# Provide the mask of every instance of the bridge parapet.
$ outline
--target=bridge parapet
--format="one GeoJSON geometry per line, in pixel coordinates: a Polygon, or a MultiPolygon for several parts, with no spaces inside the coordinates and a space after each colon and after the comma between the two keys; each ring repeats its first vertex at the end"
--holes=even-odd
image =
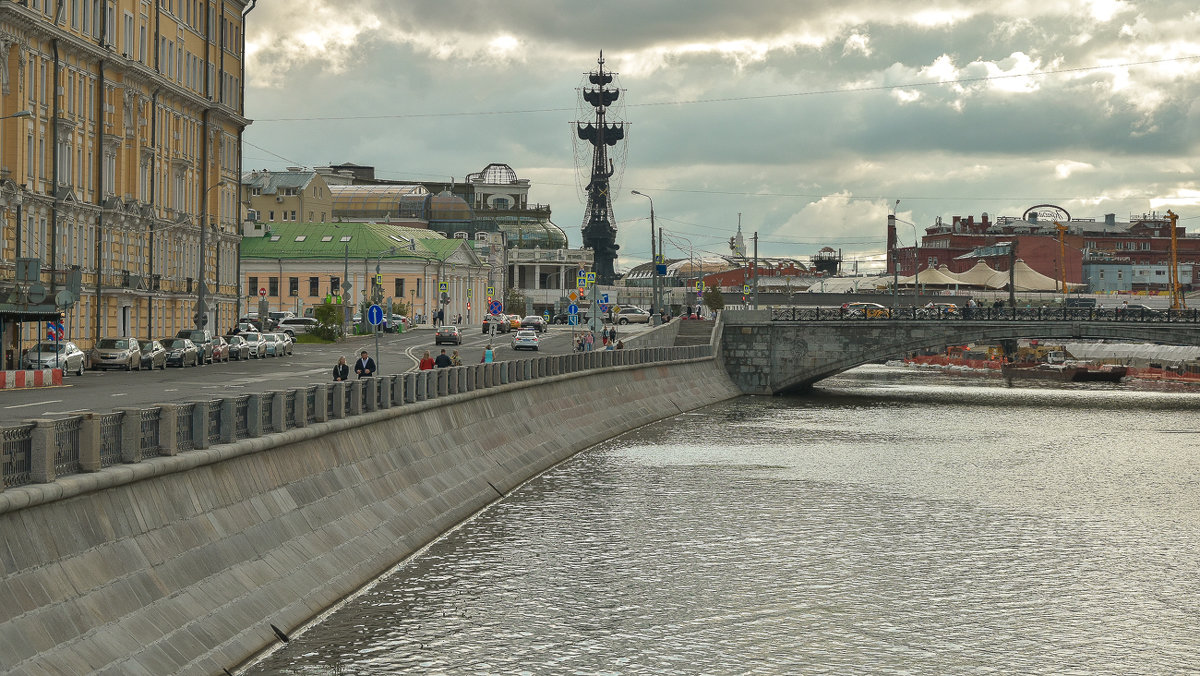
{"type": "Polygon", "coordinates": [[[1193,311],[1142,317],[1106,311],[1069,311],[1034,308],[987,312],[982,308],[970,318],[890,315],[875,318],[843,316],[841,308],[786,308],[770,310],[724,312],[719,355],[732,380],[747,394],[777,394],[808,389],[818,381],[863,364],[903,357],[915,351],[972,343],[992,344],[1020,338],[1060,339],[1097,339],[1182,345],[1200,345],[1200,316],[1193,311]]]}

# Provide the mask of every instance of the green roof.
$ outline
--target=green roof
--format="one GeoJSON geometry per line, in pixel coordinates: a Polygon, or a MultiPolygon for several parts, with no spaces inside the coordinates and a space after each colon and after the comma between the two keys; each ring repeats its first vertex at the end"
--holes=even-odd
{"type": "Polygon", "coordinates": [[[349,258],[413,259],[435,261],[444,261],[462,246],[463,241],[447,239],[439,233],[425,229],[372,223],[268,223],[269,236],[247,236],[241,240],[241,255],[243,259],[342,259],[349,250],[349,258]],[[394,253],[384,253],[394,248],[394,253]]]}

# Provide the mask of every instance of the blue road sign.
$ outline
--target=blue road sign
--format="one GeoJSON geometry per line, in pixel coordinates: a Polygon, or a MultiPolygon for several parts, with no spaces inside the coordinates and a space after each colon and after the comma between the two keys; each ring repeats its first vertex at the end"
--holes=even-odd
{"type": "Polygon", "coordinates": [[[378,305],[371,305],[368,309],[367,316],[368,322],[372,325],[379,325],[383,320],[384,313],[382,307],[378,305]]]}
{"type": "Polygon", "coordinates": [[[601,293],[601,297],[600,302],[603,304],[609,304],[609,295],[606,293],[602,294],[601,293]]]}
{"type": "Polygon", "coordinates": [[[599,305],[600,312],[603,313],[607,313],[609,309],[609,304],[605,302],[601,302],[599,305]]]}
{"type": "Polygon", "coordinates": [[[567,319],[568,319],[568,324],[573,326],[579,324],[578,320],[579,318],[577,314],[570,314],[567,319]]]}
{"type": "Polygon", "coordinates": [[[656,273],[659,275],[667,275],[667,266],[664,264],[656,264],[656,273]]]}
{"type": "Polygon", "coordinates": [[[575,304],[570,304],[567,309],[568,315],[578,315],[578,306],[575,304]]]}
{"type": "Polygon", "coordinates": [[[494,300],[489,301],[488,308],[490,314],[500,314],[503,309],[503,304],[498,300],[492,299],[494,300]]]}

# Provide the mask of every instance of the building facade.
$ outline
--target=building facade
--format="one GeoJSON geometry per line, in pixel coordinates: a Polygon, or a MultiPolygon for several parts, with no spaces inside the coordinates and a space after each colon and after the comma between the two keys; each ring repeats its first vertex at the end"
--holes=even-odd
{"type": "Polygon", "coordinates": [[[238,197],[241,135],[248,122],[243,115],[244,25],[253,3],[243,0],[31,0],[0,3],[0,271],[0,309],[6,361],[44,334],[44,320],[62,313],[67,336],[85,348],[100,336],[117,335],[156,338],[201,324],[224,324],[237,317],[239,299],[237,270],[240,212],[238,197]]]}
{"type": "Polygon", "coordinates": [[[446,238],[430,230],[385,224],[351,222],[335,223],[257,223],[248,225],[242,244],[242,274],[247,295],[244,306],[253,309],[264,299],[270,310],[292,311],[301,316],[308,309],[328,301],[347,299],[344,285],[348,284],[348,300],[358,312],[364,299],[371,297],[377,285],[383,298],[406,304],[412,317],[432,318],[439,307],[443,307],[450,324],[461,314],[465,322],[478,323],[486,311],[487,288],[490,268],[476,255],[470,242],[446,238]]]}
{"type": "MultiPolygon", "coordinates": [[[[1161,271],[1168,269],[1172,253],[1172,223],[1166,215],[1146,214],[1118,222],[1114,214],[1107,214],[1102,220],[1073,217],[1061,208],[1048,204],[1028,209],[1021,217],[1002,217],[992,221],[986,213],[980,218],[955,216],[948,224],[940,219],[919,233],[920,247],[898,247],[893,217],[890,224],[887,270],[905,276],[945,264],[951,272],[964,272],[981,260],[996,270],[1008,270],[1009,247],[1015,245],[1015,256],[1043,275],[1073,284],[1089,281],[1084,261],[1119,258],[1131,265],[1130,274],[1121,274],[1123,284],[1149,291],[1165,291],[1170,284],[1170,274],[1161,271]],[[1133,275],[1133,269],[1141,269],[1145,274],[1133,275]]],[[[1200,237],[1189,236],[1183,227],[1175,226],[1175,257],[1179,264],[1179,280],[1184,289],[1200,287],[1200,237]]],[[[1111,288],[1114,280],[1107,277],[1102,287],[1111,288]]],[[[1091,275],[1091,281],[1099,281],[1098,275],[1091,275]]]]}

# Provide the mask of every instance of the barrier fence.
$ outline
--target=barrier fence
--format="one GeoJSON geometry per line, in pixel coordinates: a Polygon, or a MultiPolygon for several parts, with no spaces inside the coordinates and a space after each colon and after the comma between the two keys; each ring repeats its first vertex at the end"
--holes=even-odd
{"type": "Polygon", "coordinates": [[[436,369],[193,402],[117,409],[109,413],[88,412],[63,418],[34,420],[0,428],[0,488],[53,482],[57,477],[84,472],[92,472],[123,463],[136,463],[157,456],[167,456],[379,410],[480,390],[565,374],[625,366],[634,366],[713,357],[712,345],[696,345],[587,352],[436,369]]]}
{"type": "Polygon", "coordinates": [[[1200,323],[1200,309],[1106,308],[1040,307],[935,307],[903,307],[867,306],[850,304],[846,307],[797,307],[775,308],[770,309],[771,321],[888,320],[991,321],[1093,321],[1167,323],[1200,323]]]}

